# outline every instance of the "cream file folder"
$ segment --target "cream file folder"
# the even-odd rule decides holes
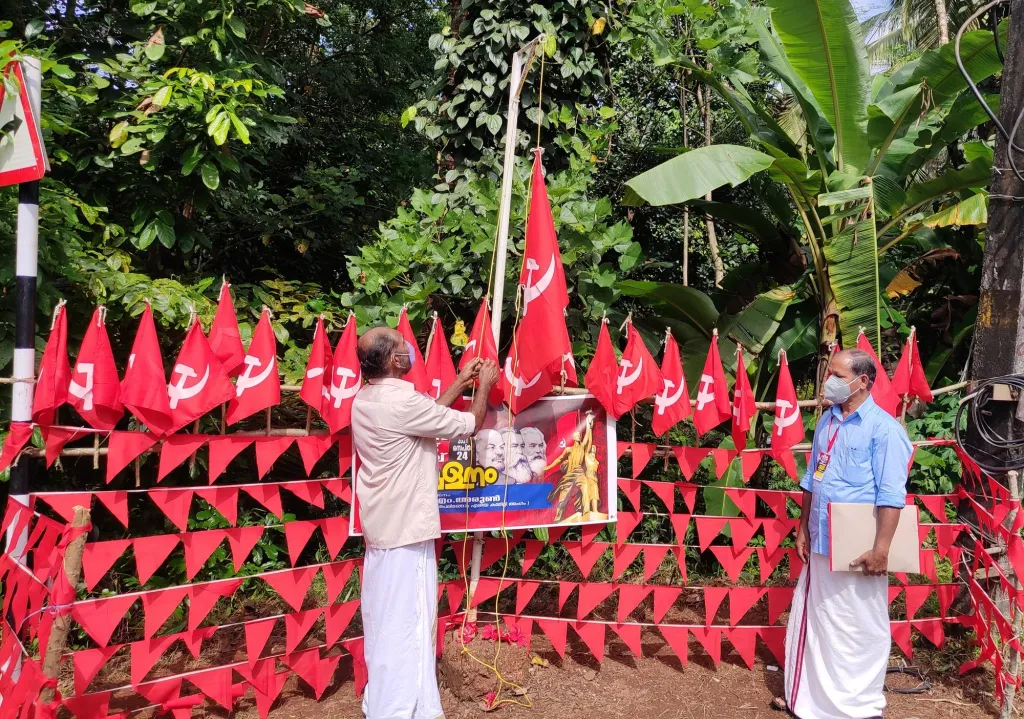
[[[860,568],[850,570],[850,563],[872,548],[875,539],[877,511],[875,505],[855,503],[829,503],[828,510],[832,571],[846,571],[863,572]],[[912,503],[901,510],[898,525],[891,544],[888,560],[888,572],[920,573],[920,548],[918,510]]]

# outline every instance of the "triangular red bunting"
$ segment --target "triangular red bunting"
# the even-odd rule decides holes
[[[758,631],[762,640],[775,658],[778,665],[785,666],[785,627],[761,627]]]
[[[797,479],[797,474],[798,476],[794,454],[791,450],[777,450],[770,453],[772,457],[785,471],[790,478]]]
[[[209,438],[207,435],[198,434],[174,434],[166,436],[161,447],[157,482],[161,481],[188,457],[198,451]]]
[[[896,598],[902,593],[904,588],[901,586],[888,586],[888,605],[892,606],[891,605]]]
[[[246,645],[247,661],[249,666],[253,667],[259,659],[259,657],[266,645],[276,625],[276,619],[272,618],[249,622],[245,622],[244,627]]]
[[[621,460],[626,451],[631,448],[631,443],[627,442],[622,442],[620,441],[616,443],[616,456],[617,460]]]
[[[539,540],[525,540],[525,549],[521,571],[521,575],[525,576],[536,560],[544,547],[545,543]]]
[[[558,584],[559,588],[558,607],[559,612],[562,611],[567,600],[572,593],[579,585],[578,583],[565,581],[559,581]]]
[[[226,486],[196,489],[195,494],[213,507],[233,526],[237,523],[237,510],[239,491],[238,487]]]
[[[173,701],[179,698],[182,684],[182,678],[180,677],[169,677],[139,684],[133,687],[134,691],[147,699],[151,704],[159,706]]]
[[[753,548],[743,548],[737,549],[730,546],[716,546],[709,549],[721,564],[727,575],[733,583],[738,582],[741,573],[747,561],[753,552]]]
[[[94,497],[100,501],[121,524],[126,529],[128,525],[128,501],[127,492],[123,491],[102,491],[95,493]]]
[[[724,449],[717,448],[711,450],[717,478],[721,479],[728,468],[729,465],[736,455],[736,450]]]
[[[615,541],[616,545],[622,545],[627,541],[630,535],[643,517],[643,513],[636,511],[623,510],[618,510],[617,517],[617,521],[615,527]]]
[[[688,480],[691,479],[697,468],[708,456],[711,452],[710,448],[675,446],[671,448],[677,460],[683,477]]]
[[[185,677],[204,695],[229,711],[232,709],[232,669],[228,667],[219,667],[198,672],[190,673]]]
[[[540,583],[536,581],[521,581],[515,583],[516,591],[516,614],[521,614],[540,586]],[[458,607],[461,602],[461,594],[459,597],[459,601],[452,605],[452,598],[451,585],[449,585],[449,605],[453,611],[457,611]]]
[[[794,588],[788,587],[769,587],[766,591],[768,595],[768,623],[773,624],[777,621],[781,614],[789,608],[792,602],[794,592]]]
[[[733,627],[727,631],[727,636],[734,649],[749,669],[753,669],[755,654],[755,647],[758,630],[752,627]]]
[[[166,489],[168,490],[151,491],[146,494],[173,524],[183,532],[188,531],[188,519],[194,490],[188,489]]]
[[[281,503],[281,499],[278,485],[274,484],[267,485],[244,485],[240,488],[275,516],[279,519],[283,519],[283,509]]]
[[[746,547],[750,540],[761,526],[763,520],[759,518],[739,517],[735,517],[729,520],[729,524],[732,535],[732,546],[738,549]]]
[[[593,543],[599,533],[605,528],[605,524],[597,523],[599,524],[589,524],[581,526],[581,540],[583,545],[587,546]],[[510,541],[510,549],[518,540],[514,541]]]
[[[282,659],[304,682],[312,688],[318,700],[328,686],[322,673],[328,663],[327,659],[321,659],[319,648],[314,648],[287,655]]]
[[[758,492],[757,496],[768,505],[778,519],[788,519],[787,493],[782,491],[762,490]]]
[[[645,583],[650,580],[663,562],[665,556],[670,548],[670,545],[644,545],[643,549],[644,557],[644,569],[643,574]]]
[[[229,465],[240,453],[254,442],[254,438],[247,436],[215,436],[209,438],[208,476],[210,485],[224,472]]]
[[[891,633],[893,641],[905,655],[908,660],[912,660],[913,654],[913,650],[911,638],[911,627],[910,622],[904,621],[891,621],[890,624]]]
[[[727,517],[703,516],[696,516],[692,518],[696,522],[699,544],[701,551],[707,550],[715,539],[721,532],[729,518]]]
[[[937,648],[942,647],[945,642],[945,634],[943,624],[941,619],[928,619],[911,622],[912,626],[916,629],[932,643]]]
[[[721,630],[713,627],[695,627],[691,629],[693,634],[698,640],[710,656],[715,666],[719,665],[721,661]]]
[[[93,640],[101,647],[107,646],[114,631],[136,599],[136,596],[126,595],[122,596],[113,596],[92,601],[74,604],[71,610],[74,619]]]
[[[347,560],[342,562],[332,563],[327,565],[322,568],[326,586],[326,600],[327,604],[333,604],[337,599],[345,587],[348,583],[355,565],[355,560]]]
[[[642,657],[642,649],[641,626],[634,624],[609,624],[608,627],[613,630],[632,653],[637,657]]]
[[[144,638],[151,638],[164,624],[169,616],[178,608],[183,605],[185,599],[189,592],[189,587],[168,587],[143,593],[141,599],[145,617],[144,632]]]
[[[301,611],[303,601],[317,571],[317,567],[302,567],[288,571],[271,572],[260,577],[284,599],[295,611]]]
[[[184,553],[187,580],[191,581],[202,568],[213,553],[220,545],[226,537],[226,531],[221,529],[182,533],[182,541]]]
[[[689,514],[684,514],[674,513],[670,515],[670,520],[674,530],[675,540],[676,545],[681,547],[685,545],[687,533],[691,517]]]
[[[654,623],[660,623],[670,608],[671,608],[682,591],[682,587],[661,586],[653,587],[654,603],[654,611],[653,615]]]
[[[122,646],[115,645],[96,649],[79,650],[72,655],[74,668],[74,683],[76,695],[81,695],[85,693],[88,687],[99,671]]]
[[[339,453],[339,467],[338,476],[341,477],[345,475],[352,466],[353,460],[352,439],[350,434],[343,434],[337,437]],[[350,498],[338,495],[342,499],[350,502]]]
[[[617,617],[619,622],[625,622],[629,616],[647,596],[651,591],[651,587],[646,585],[619,584],[618,587],[618,598]]]
[[[81,506],[90,510],[92,502],[92,492],[55,492],[36,495],[36,498],[41,500],[50,506],[53,511],[69,523],[73,521],[74,515],[74,507]]]
[[[226,530],[226,534],[231,552],[235,571],[239,572],[252,550],[261,538],[264,530],[264,526],[250,526]]]
[[[305,471],[307,476],[312,476],[315,465],[323,456],[332,445],[334,441],[329,433],[321,435],[311,435],[298,438],[297,443]]]
[[[669,625],[659,625],[658,628],[673,653],[675,653],[681,664],[685,667],[688,662],[688,631],[686,627]]]
[[[352,655],[355,690],[357,696],[361,696],[367,682],[367,668],[364,655],[364,639],[359,638],[342,642],[342,647]],[[439,642],[439,645],[443,646],[443,642]]]
[[[636,443],[632,443],[631,448],[633,477],[637,479],[653,456],[656,446],[655,444]]]
[[[935,526],[937,550],[940,557],[946,557],[952,547],[965,527],[960,524],[951,525],[943,524]]]
[[[698,486],[687,482],[676,482],[675,485],[679,491],[686,506],[692,515],[696,504],[696,497]]]
[[[933,585],[909,585],[905,587],[906,615],[908,620],[914,619],[914,616],[931,594],[934,589]]]
[[[769,553],[774,553],[784,539],[795,526],[796,520],[782,519],[764,519],[762,525],[764,531],[765,543],[765,547]]]
[[[714,623],[714,619],[723,601],[729,594],[729,588],[725,587],[721,587],[705,586],[703,590],[705,610],[705,626],[710,626]]]
[[[106,483],[110,483],[116,475],[144,452],[149,449],[159,440],[155,434],[148,432],[129,432],[115,431],[110,434],[108,441],[108,450],[106,464]]]
[[[548,537],[547,542],[550,545],[556,544],[565,532],[567,528],[565,525],[555,525],[557,526],[548,527],[547,530]]]
[[[744,482],[748,482],[760,466],[766,450],[759,450],[757,451],[744,451],[740,453],[741,473]]]
[[[284,529],[289,561],[293,568],[313,533],[316,529],[318,525],[318,520],[305,520],[288,522],[284,524]]]
[[[938,599],[940,612],[940,616],[945,618],[952,603],[956,597],[959,590],[959,585],[953,584],[943,584],[937,586],[936,591]],[[958,566],[959,562],[955,562],[952,566]]]
[[[220,598],[231,596],[242,583],[242,578],[222,580],[193,585],[189,587],[190,593],[190,598],[188,616],[188,630],[193,631],[198,629],[201,624]]]
[[[64,706],[78,719],[105,719],[108,715],[111,692],[97,692],[76,696],[69,697],[62,700]]]
[[[577,619],[583,619],[600,604],[607,599],[616,588],[616,585],[608,583],[582,583],[579,586],[577,613]]]
[[[730,625],[734,626],[740,623],[743,617],[759,600],[765,592],[765,589],[754,587],[733,587],[730,591]]]
[[[320,480],[306,480],[281,483],[280,487],[290,492],[299,499],[307,503],[320,509],[324,509],[324,501],[323,497],[322,484]]]
[[[745,489],[727,488],[724,490],[726,495],[739,509],[747,518],[753,520],[756,515],[756,496],[755,492]]]
[[[945,509],[945,495],[927,495],[917,494],[917,498],[934,518],[938,523],[944,523],[948,521]]]
[[[33,433],[33,427],[31,423],[27,422],[19,422],[15,421],[10,423],[9,431],[0,450],[0,471],[7,469],[15,460],[19,455],[21,451],[31,438]]]
[[[562,544],[569,553],[586,579],[594,565],[609,545],[601,543],[593,543],[588,546],[584,547],[581,542],[562,542]]]
[[[45,441],[45,459],[46,467],[50,468],[55,460],[59,457],[61,451],[66,444],[77,436],[84,433],[79,430],[60,427],[51,427],[43,430]]]
[[[595,658],[599,663],[603,662],[604,655],[605,635],[605,626],[603,623],[578,621],[571,625],[574,630],[587,646]]]
[[[98,542],[92,542],[86,543],[82,556],[83,571],[87,590],[92,591],[98,583],[131,544],[131,540],[126,539]]]
[[[262,479],[281,455],[288,449],[295,440],[295,437],[259,437],[255,439],[257,463],[257,469],[258,477]]]
[[[658,481],[649,481],[645,480],[641,483],[647,487],[661,500],[670,514],[674,511],[674,483]]]
[[[509,585],[508,583],[496,578],[480,578],[471,599],[470,606],[475,607],[488,600],[496,596],[501,589],[506,589]]]
[[[536,626],[541,629],[552,645],[560,657],[564,658],[567,635],[567,623],[564,621],[536,618],[534,621]]]
[[[293,653],[325,610],[322,606],[317,608],[285,615],[286,641],[286,653]]]
[[[328,648],[338,641],[349,625],[360,604],[358,599],[340,604],[334,604],[327,607],[325,624],[326,634],[326,643]]]
[[[640,512],[640,490],[641,482],[635,479],[619,478],[618,483],[618,487],[623,492],[635,511]]]
[[[131,681],[133,686],[137,685],[142,682],[150,671],[159,661],[168,647],[179,639],[178,635],[169,635],[132,643],[131,648]]]
[[[448,600],[449,614],[444,616],[450,616],[458,612],[462,606],[462,601],[466,592],[466,584],[464,578],[460,578],[452,581],[446,582],[444,586],[447,592]],[[521,588],[524,583],[517,583],[516,586]]]
[[[642,549],[642,545],[634,544],[623,544],[613,549],[614,558],[613,563],[613,572],[612,579],[615,580],[619,579],[624,571],[628,568],[637,557]]]
[[[329,556],[333,560],[341,551],[345,543],[349,537],[349,518],[342,515],[326,518],[317,521],[322,531]]]

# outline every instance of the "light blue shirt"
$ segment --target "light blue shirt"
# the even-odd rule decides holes
[[[800,485],[803,489],[812,493],[809,527],[811,551],[820,554],[829,555],[828,503],[832,502],[851,503],[868,503],[883,507],[904,508],[906,500],[906,489],[912,445],[903,426],[869,397],[844,420],[840,406],[834,405],[822,415],[815,430],[811,457]],[[826,452],[830,440],[838,428],[838,432],[827,467],[821,480],[813,478],[820,454]]]

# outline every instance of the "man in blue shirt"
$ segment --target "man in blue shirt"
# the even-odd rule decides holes
[[[877,373],[873,357],[861,350],[845,350],[833,356],[823,395],[834,404],[822,415],[815,430],[812,453],[802,482],[803,504],[796,542],[797,554],[806,564],[796,587],[787,630],[786,649],[785,700],[790,712],[801,719],[867,719],[881,716],[885,706],[883,687],[891,643],[888,610],[888,554],[906,496],[906,484],[912,446],[902,425],[874,402],[869,394]],[[877,508],[874,546],[845,568],[830,569],[829,506],[831,502],[874,504]]]

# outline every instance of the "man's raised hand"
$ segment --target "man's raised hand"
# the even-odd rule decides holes
[[[480,368],[485,362],[482,358],[477,357],[470,360],[460,372],[457,380],[464,386],[468,386],[473,380],[477,378]]]
[[[483,360],[478,372],[477,377],[479,384],[481,390],[488,391],[497,384],[500,375],[497,363],[492,360]]]

